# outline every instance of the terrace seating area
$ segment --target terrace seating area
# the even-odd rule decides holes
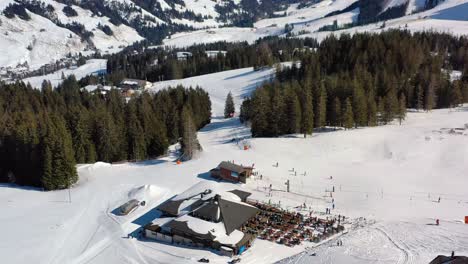
[[[272,206],[255,202],[248,202],[252,205],[260,209],[260,213],[255,217],[249,220],[241,229],[241,231],[255,235],[260,239],[267,240],[292,247],[300,244],[305,241],[317,243],[327,238],[344,230],[344,226],[341,223],[343,217],[339,216],[340,219],[329,217],[323,219],[313,216],[305,216],[299,213],[293,213],[282,210]]]

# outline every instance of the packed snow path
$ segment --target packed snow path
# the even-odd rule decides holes
[[[449,254],[452,250],[461,255],[468,255],[468,226],[462,223],[463,216],[468,214],[468,177],[468,136],[449,132],[451,128],[463,128],[468,121],[468,106],[452,110],[437,110],[430,112],[411,112],[402,126],[395,124],[379,127],[317,133],[305,139],[298,135],[270,139],[264,138],[250,139],[249,129],[239,123],[238,118],[226,119],[221,118],[227,92],[232,91],[238,109],[243,97],[249,95],[257,86],[273,77],[273,70],[254,71],[248,68],[155,84],[154,91],[175,84],[200,85],[209,92],[213,105],[213,121],[197,134],[205,151],[196,159],[176,165],[172,156],[145,162],[115,165],[100,163],[79,166],[80,182],[71,190],[72,202],[68,203],[68,191],[44,192],[39,190],[5,185],[0,187],[1,225],[0,254],[7,263],[181,263],[193,263],[203,257],[209,258],[211,263],[226,263],[229,259],[207,250],[127,238],[159,214],[153,209],[156,205],[200,181],[211,180],[207,172],[223,160],[230,160],[249,165],[254,164],[262,178],[255,179],[243,186],[234,186],[252,191],[254,199],[279,203],[289,210],[304,203],[313,210],[320,213],[331,207],[331,199],[335,200],[336,209],[331,213],[349,216],[354,227],[341,237],[344,246],[337,248],[335,240],[302,253],[309,244],[291,248],[257,239],[252,248],[242,255],[242,263],[272,263],[278,261],[285,263],[427,263],[438,254]],[[132,198],[145,200],[148,204],[123,217],[114,215],[115,208]],[[246,151],[232,142],[232,138],[244,138],[252,148]],[[291,180],[291,193],[285,192],[285,180]],[[271,184],[275,190],[270,197],[264,188]],[[433,226],[436,217],[441,219],[441,226]],[[334,188],[333,199],[328,192]],[[309,256],[313,252],[317,253],[316,257]]]

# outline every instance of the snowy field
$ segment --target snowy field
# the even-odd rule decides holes
[[[463,217],[468,214],[468,129],[456,134],[450,128],[463,128],[468,122],[468,106],[450,110],[435,110],[431,112],[411,112],[403,124],[343,131],[318,132],[306,139],[296,135],[274,139],[261,138],[250,139],[249,129],[241,125],[237,118],[222,119],[225,96],[230,91],[234,94],[237,110],[243,97],[249,95],[258,85],[272,78],[273,70],[253,71],[251,67],[180,80],[157,83],[152,87],[155,91],[174,84],[199,85],[209,92],[213,105],[213,121],[197,134],[205,151],[195,160],[176,165],[173,147],[168,156],[159,160],[115,165],[100,163],[78,166],[80,181],[71,191],[71,204],[67,191],[43,192],[39,190],[8,185],[0,186],[0,234],[0,255],[5,263],[194,263],[202,257],[209,258],[211,263],[226,263],[230,260],[211,251],[127,238],[127,236],[157,216],[154,207],[200,181],[212,181],[206,173],[221,161],[230,160],[249,165],[254,164],[262,179],[254,178],[246,184],[235,186],[253,192],[252,198],[277,203],[290,210],[304,203],[319,215],[332,204],[325,191],[335,187],[334,196],[336,207],[331,213],[349,216],[348,233],[341,236],[343,247],[336,247],[335,239],[320,245],[306,244],[292,248],[257,239],[251,248],[241,256],[241,263],[390,263],[427,263],[438,254],[449,254],[452,250],[461,255],[468,255],[468,225],[462,223]],[[127,216],[117,216],[113,213],[116,208],[131,198],[145,199],[148,206],[138,208]],[[244,142],[253,148],[246,151],[231,142],[232,138],[245,138]],[[286,193],[284,182],[289,179],[291,183],[291,193]],[[275,190],[269,198],[264,187],[271,185]],[[441,226],[435,226],[435,217],[441,220]],[[296,177],[291,171],[293,167],[298,172]]]
[[[107,70],[107,59],[91,59],[86,62],[86,64],[76,68],[62,69],[50,74],[26,78],[22,80],[26,83],[30,83],[33,88],[41,88],[42,82],[45,80],[50,81],[53,87],[55,87],[62,82],[62,73],[66,77],[73,75],[79,80],[89,75],[96,74],[103,71]]]
[[[285,36],[284,29],[286,24],[294,26],[293,32],[298,37],[312,37],[320,41],[329,35],[352,34],[359,32],[372,32],[377,33],[391,29],[407,29],[412,32],[431,31],[442,32],[457,35],[468,35],[468,0],[446,0],[434,8],[426,11],[417,13],[424,5],[424,0],[410,0],[407,11],[405,16],[397,19],[387,20],[384,29],[382,26],[383,22],[349,28],[342,30],[317,32],[320,27],[331,25],[336,21],[339,26],[357,21],[359,13],[359,8],[337,15],[325,17],[329,13],[345,9],[352,4],[355,0],[325,0],[314,5],[299,10],[297,5],[291,5],[286,12],[287,16],[260,20],[254,24],[254,28],[222,28],[181,33],[177,33],[164,40],[164,46],[186,47],[198,43],[207,43],[219,41],[246,41],[251,43],[260,38],[267,36]],[[402,0],[390,0],[385,9],[401,4]]]

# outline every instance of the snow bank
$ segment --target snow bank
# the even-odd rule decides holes
[[[153,198],[160,196],[165,192],[164,189],[161,188],[155,185],[145,185],[131,189],[128,193],[128,198],[131,199],[136,199],[140,201],[147,201]]]

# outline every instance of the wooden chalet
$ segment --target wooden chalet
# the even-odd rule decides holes
[[[239,182],[246,183],[247,179],[251,176],[253,171],[253,167],[248,167],[240,165],[235,164],[231,162],[225,161],[223,161],[215,168],[210,171],[211,177],[228,181],[235,182]]]

